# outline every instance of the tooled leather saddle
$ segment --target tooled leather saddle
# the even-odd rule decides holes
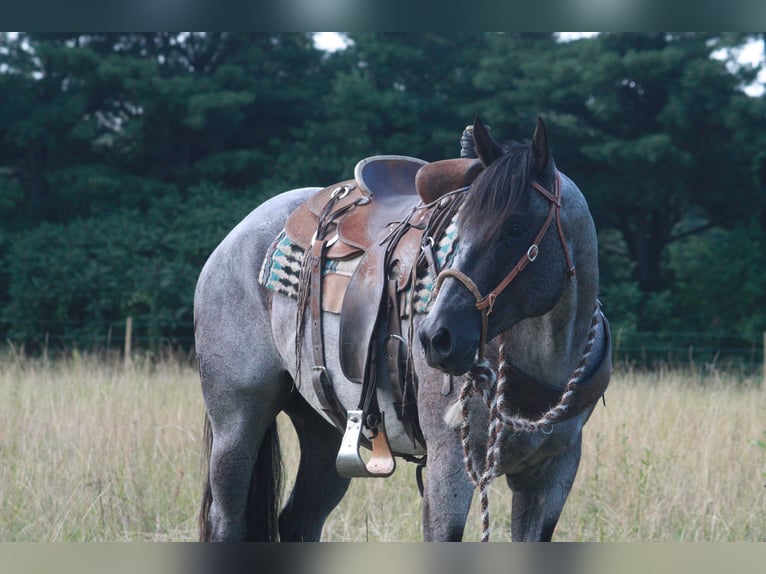
[[[377,387],[384,385],[393,393],[396,415],[414,442],[425,444],[417,419],[415,378],[409,365],[411,333],[403,335],[401,320],[406,291],[413,286],[417,271],[426,265],[436,277],[439,271],[432,247],[455,214],[464,194],[451,192],[468,186],[484,168],[479,160],[467,158],[446,160],[430,163],[406,156],[388,155],[365,158],[355,166],[354,178],[322,189],[295,210],[288,218],[285,228],[286,236],[305,252],[298,288],[298,314],[296,328],[296,355],[299,362],[303,343],[304,317],[309,312],[313,358],[312,384],[327,416],[343,432],[356,416],[360,432],[363,425],[372,435],[373,461],[376,456],[376,437],[383,437],[379,444],[379,468],[370,470],[373,475],[382,476],[394,471],[387,461],[393,462],[385,437],[383,415],[377,405]],[[340,312],[339,357],[344,377],[362,385],[361,401],[356,410],[347,410],[339,401],[326,367],[322,323],[322,309]],[[359,258],[351,278],[322,274],[327,260],[342,261]]]

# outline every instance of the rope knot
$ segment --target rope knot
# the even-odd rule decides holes
[[[464,380],[470,384],[472,392],[480,392],[485,400],[489,400],[493,390],[497,382],[497,373],[490,363],[487,359],[482,359],[474,362],[467,373],[464,376]]]

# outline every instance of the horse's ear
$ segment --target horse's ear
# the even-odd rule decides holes
[[[549,151],[547,130],[541,117],[538,116],[536,128],[532,140],[532,144],[533,152],[537,174],[541,175],[545,170],[548,165],[550,155]]]
[[[488,129],[478,116],[474,120],[473,131],[474,146],[478,157],[486,167],[498,158],[503,155],[503,150],[500,145],[489,132]]]

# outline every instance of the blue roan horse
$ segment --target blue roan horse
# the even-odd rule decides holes
[[[424,199],[391,192],[397,176],[385,175],[390,186],[347,184],[322,195],[317,187],[283,192],[259,206],[229,233],[209,258],[200,275],[195,296],[195,341],[206,411],[209,469],[200,514],[200,540],[319,540],[326,517],[342,499],[353,476],[385,476],[393,470],[391,455],[427,462],[423,492],[423,531],[425,540],[461,540],[473,492],[478,486],[485,507],[488,481],[503,474],[512,492],[512,539],[523,541],[550,540],[578,469],[583,426],[606,387],[611,371],[609,328],[599,308],[596,231],[585,200],[575,184],[555,168],[541,119],[530,143],[498,144],[478,118],[472,129],[477,160],[470,187],[441,189]],[[290,417],[299,438],[301,456],[295,484],[284,508],[279,508],[280,469],[276,417],[282,410]],[[276,269],[287,276],[292,265],[297,286],[293,297],[265,285],[258,272],[281,249],[287,261]],[[321,268],[359,262],[340,290],[325,282]],[[376,252],[388,266],[396,239],[415,247],[397,261],[398,284],[392,278],[392,267],[375,271]],[[443,245],[448,222],[457,230],[449,257],[436,261],[434,245]],[[414,306],[416,282],[431,279],[432,296],[426,308]],[[374,463],[355,469],[358,445],[372,446]],[[320,289],[326,297],[346,293],[341,305],[328,312],[329,301],[317,304]],[[352,235],[361,231],[374,239],[359,244],[367,253],[354,252]],[[308,236],[285,247],[285,225],[293,237]],[[349,368],[343,354],[357,359],[357,368]],[[437,188],[455,179],[434,179]],[[485,540],[490,532],[485,511]]]

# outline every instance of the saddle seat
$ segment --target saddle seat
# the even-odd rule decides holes
[[[445,193],[469,185],[484,168],[479,160],[466,158],[445,160],[429,163],[413,157],[398,155],[382,155],[369,157],[358,162],[354,170],[354,179],[344,181],[322,189],[295,210],[287,220],[285,232],[296,245],[305,250],[309,247],[316,232],[319,218],[335,193],[344,196],[336,201],[333,212],[341,211],[357,201],[362,209],[353,209],[336,222],[337,238],[328,242],[326,258],[341,260],[357,257],[370,248],[377,235],[390,224],[400,221],[420,201],[427,205],[437,200]]]
[[[377,233],[388,224],[400,220],[402,212],[406,212],[419,201],[415,185],[416,172],[428,162],[405,156],[388,156],[367,157],[356,164],[354,178],[323,189],[298,208],[288,219],[285,233],[298,245],[305,249],[312,243],[319,219],[326,207],[333,200],[333,194],[340,196],[336,201],[330,214],[348,209],[348,212],[336,221],[334,228],[337,238],[328,240],[326,256],[330,259],[347,259],[359,256],[371,246]],[[354,203],[363,209],[349,209]]]
[[[417,196],[416,177],[419,170],[429,163],[423,160],[407,156],[395,155],[381,155],[363,159],[356,164],[354,171],[355,180],[362,189],[374,197],[378,201],[384,202],[389,199],[404,196]]]

